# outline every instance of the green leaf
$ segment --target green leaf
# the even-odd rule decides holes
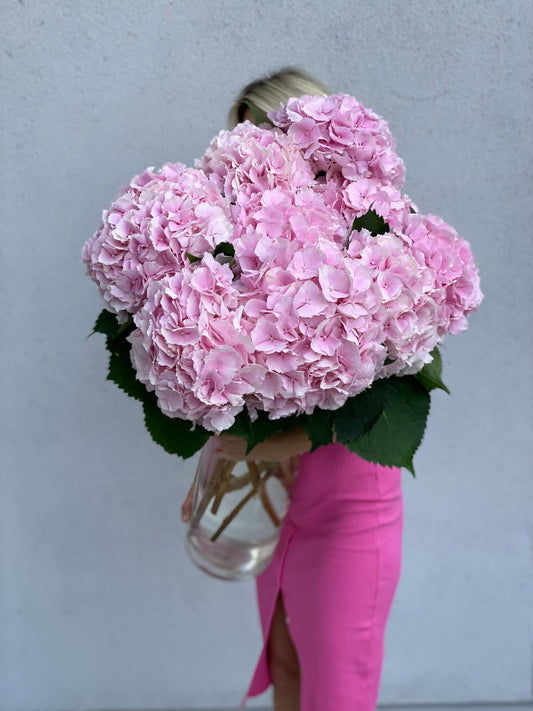
[[[214,258],[219,254],[224,254],[224,255],[233,257],[235,255],[235,251],[234,247],[231,243],[226,241],[227,242],[220,242],[215,248],[212,254]]]
[[[106,347],[110,354],[107,379],[113,382],[131,397],[142,401],[147,392],[145,386],[138,380],[130,358],[131,345],[126,339],[127,335],[135,328],[132,317],[122,324],[119,323],[116,315],[104,309],[99,315],[95,324],[94,331],[106,335]]]
[[[436,388],[441,389],[450,394],[449,390],[442,380],[442,360],[439,349],[436,346],[429,354],[433,356],[433,360],[429,363],[425,364],[423,368],[415,376],[420,383],[425,387],[428,392]]]
[[[334,412],[334,423],[337,440],[342,443],[346,443],[361,437],[371,429],[385,408],[387,400],[387,389],[386,380],[378,380],[373,383],[371,387],[356,396],[349,398],[343,406]]]
[[[333,412],[328,410],[323,410],[315,406],[312,414],[304,419],[302,424],[312,444],[310,452],[315,451],[318,447],[331,443],[333,438]]]
[[[385,466],[404,466],[415,476],[412,458],[423,438],[430,406],[430,396],[426,390],[413,375],[399,378],[389,378],[382,381],[384,383],[382,395],[385,401],[384,409],[370,430],[361,437],[346,443],[347,447],[361,456],[365,460],[378,463]]]
[[[377,214],[374,210],[370,209],[364,215],[355,218],[352,227],[352,231],[359,231],[364,228],[370,231],[373,237],[380,234],[384,234],[390,231],[389,225],[386,222],[383,217]]]
[[[146,426],[154,441],[164,448],[167,453],[179,455],[185,459],[192,456],[206,443],[213,433],[206,430],[198,424],[192,431],[193,422],[179,418],[170,418],[160,410],[154,393],[147,393],[143,406]]]
[[[252,424],[250,418],[247,408],[246,407],[240,412],[239,412],[235,418],[233,425],[223,433],[243,438],[248,441],[250,437]]]
[[[106,309],[103,309],[97,318],[93,330],[89,335],[93,335],[95,333],[100,333],[106,336],[108,340],[116,337],[126,331],[130,332],[134,329],[133,316],[131,316],[122,324],[119,323],[117,316]]]
[[[246,105],[250,111],[254,119],[255,124],[258,125],[265,123],[269,124],[274,127],[274,123],[270,120],[265,112],[254,105],[251,101],[247,99],[243,99],[242,103]]]
[[[190,262],[194,262],[201,261],[203,257],[194,255],[188,252],[186,252],[186,254]]]
[[[131,362],[130,353],[131,349],[131,345],[124,336],[108,340],[108,350],[110,351],[109,368],[107,379],[113,382],[127,394],[132,397],[142,402],[146,397],[148,393],[144,384],[139,381],[136,376],[136,372]]]
[[[89,335],[93,335],[95,333],[100,333],[109,336],[115,336],[119,326],[116,315],[104,308],[97,317],[93,330]]]
[[[116,338],[126,331],[131,332],[135,328],[133,320],[133,319],[132,315],[128,320],[119,327],[115,335]]]

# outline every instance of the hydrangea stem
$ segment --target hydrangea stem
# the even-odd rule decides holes
[[[211,537],[210,540],[215,541],[248,502],[255,496],[258,491],[260,486],[264,486],[265,482],[272,476],[275,470],[273,469],[266,473],[264,477],[259,479],[259,481],[254,485],[250,491],[225,518],[219,527]]]
[[[216,515],[222,499],[224,495],[228,489],[228,485],[231,477],[231,474],[236,464],[235,461],[228,460],[227,464],[228,465],[224,467],[220,482],[216,491],[215,498],[212,506],[211,511],[214,515]]]
[[[192,527],[196,526],[202,517],[209,503],[214,495],[215,495],[229,460],[225,460],[217,458],[213,472],[202,498],[196,510],[193,515],[190,526]]]

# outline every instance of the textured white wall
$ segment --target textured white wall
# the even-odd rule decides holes
[[[236,706],[247,685],[261,645],[252,584],[228,584],[205,577],[186,560],[178,508],[192,478],[195,461],[182,462],[163,453],[145,432],[139,407],[105,379],[106,361],[101,337],[85,339],[101,306],[96,288],[84,275],[79,248],[98,225],[101,210],[134,173],[171,159],[192,163],[223,124],[230,101],[244,82],[291,62],[305,67],[336,89],[352,93],[388,120],[408,170],[407,190],[422,210],[438,212],[472,242],[487,299],[466,332],[444,346],[445,377],[453,396],[437,393],[424,444],[416,458],[417,480],[404,472],[406,519],[402,577],[390,619],[380,701],[390,703],[532,700],[532,531],[531,224],[531,48],[533,5],[530,0],[414,0],[244,1],[6,0],[0,9],[1,93],[2,370],[2,562],[0,707],[1,711]]]

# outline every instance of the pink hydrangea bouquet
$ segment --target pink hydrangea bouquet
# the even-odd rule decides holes
[[[348,94],[294,98],[267,116],[251,106],[255,120],[218,133],[194,168],[171,162],[135,177],[104,212],[101,226],[82,248],[89,276],[97,283],[105,303],[94,329],[106,335],[110,355],[109,378],[142,403],[149,433],[168,451],[189,458],[215,433],[227,432],[246,438],[249,449],[277,432],[297,426],[305,428],[314,448],[332,442],[334,437],[363,458],[386,465],[405,466],[414,473],[412,458],[424,434],[432,388],[443,388],[438,347],[446,335],[465,330],[468,316],[482,301],[478,273],[469,244],[438,216],[421,213],[402,189],[405,172],[386,122]]]

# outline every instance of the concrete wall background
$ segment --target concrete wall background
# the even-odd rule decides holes
[[[79,249],[99,224],[100,212],[134,173],[172,159],[191,163],[225,122],[226,111],[241,84],[286,64],[300,64],[337,90],[349,92],[387,118],[407,167],[407,191],[423,211],[440,214],[471,242],[481,271],[485,300],[466,333],[451,339],[443,348],[445,379],[453,394],[436,393],[426,438],[416,458],[417,480],[404,471],[406,518],[402,577],[389,622],[380,702],[406,704],[532,700],[533,632],[532,416],[531,83],[533,4],[528,0],[412,0],[275,2],[226,0],[193,2],[7,0],[0,9],[1,259],[2,493],[1,497],[0,710],[5,711],[211,707],[235,706],[243,695],[261,647],[253,584],[224,584],[200,573],[186,559],[179,508],[193,475],[196,459],[183,462],[164,454],[145,432],[139,407],[105,379],[106,359],[100,336],[85,340],[102,305],[95,286],[85,277]]]

